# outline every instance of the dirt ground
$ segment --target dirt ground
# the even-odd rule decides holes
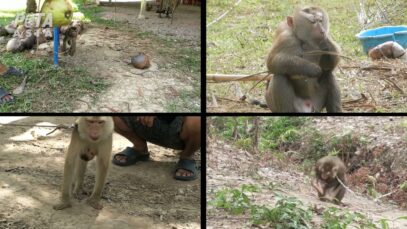
[[[47,136],[54,128],[32,127],[0,126],[0,228],[130,228],[200,228],[201,209],[200,184],[200,178],[192,182],[181,182],[173,179],[174,166],[178,158],[176,152],[153,145],[149,145],[152,158],[147,162],[141,162],[134,166],[122,167],[111,165],[102,199],[103,209],[99,211],[77,200],[73,200],[73,207],[60,211],[53,210],[52,205],[59,199],[64,159],[64,149],[69,142],[70,130],[59,130]],[[1,117],[0,123],[39,125],[45,125],[72,124],[74,117]],[[91,191],[94,181],[95,165],[93,161],[89,163],[84,185],[85,190]],[[114,133],[113,153],[117,153],[130,144],[127,140]]]
[[[170,48],[172,53],[177,51],[172,48],[144,36],[133,33],[104,26],[98,26],[91,23],[77,41],[77,50],[74,57],[65,56],[61,57],[61,66],[82,66],[88,70],[95,80],[104,79],[108,85],[108,90],[99,95],[87,95],[77,100],[74,112],[95,112],[99,111],[106,112],[116,111],[121,112],[163,112],[168,111],[168,107],[175,106],[177,112],[200,110],[201,101],[199,96],[192,96],[197,89],[195,85],[201,85],[200,72],[190,72],[186,73],[174,67],[176,60],[168,58],[161,54],[165,50]],[[137,19],[139,5],[118,4],[116,8],[109,6],[102,6],[105,11],[99,14],[102,18],[115,20],[121,26],[141,32],[151,32],[155,36],[160,36],[171,40],[175,47],[189,48],[200,51],[201,40],[200,35],[200,7],[194,6],[182,6],[177,10],[172,26],[169,19],[159,17],[154,11],[146,12],[147,19],[141,20]],[[131,56],[143,51],[150,56],[152,65],[149,69],[139,70],[129,65]],[[186,94],[192,98],[181,98],[182,94]]]
[[[274,193],[267,188],[272,181],[283,196],[296,197],[307,206],[315,206],[319,209],[337,206],[329,203],[319,201],[314,189],[312,189],[310,183],[311,179],[302,173],[290,168],[280,168],[268,160],[260,160],[253,156],[251,152],[244,151],[222,141],[210,138],[207,148],[207,200],[213,199],[215,192],[223,188],[237,188],[244,184],[253,184],[262,187],[260,193],[255,193],[253,198],[255,203],[260,205],[273,206],[275,202]],[[397,131],[405,119],[401,117],[321,117],[312,122],[320,129],[339,134],[351,131],[369,133],[366,139],[367,142],[371,142],[372,147],[383,144],[398,153],[404,149],[399,145],[404,143],[405,133]],[[385,218],[393,220],[402,216],[407,216],[407,211],[382,199],[376,202],[353,189],[357,194],[347,193],[342,201],[349,206],[342,209],[359,212],[371,218],[375,221]],[[249,218],[245,216],[234,216],[208,205],[207,218],[208,228],[250,228]],[[407,228],[407,220],[388,221],[391,229]],[[313,222],[317,224],[321,224],[322,218],[314,215]],[[394,162],[396,166],[404,161],[400,158],[401,162]]]

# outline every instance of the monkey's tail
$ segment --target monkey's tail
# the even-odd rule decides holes
[[[263,108],[268,108],[267,104],[266,103],[256,99],[250,99],[249,103],[255,105],[259,106]]]

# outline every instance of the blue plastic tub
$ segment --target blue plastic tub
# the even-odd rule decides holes
[[[386,27],[381,27],[373,29],[367,30],[362,31],[355,36],[362,42],[364,52],[368,52],[372,48],[387,41],[394,41],[400,44],[403,48],[407,48],[407,26],[384,26]]]

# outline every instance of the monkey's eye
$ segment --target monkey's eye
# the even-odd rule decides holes
[[[99,126],[100,125],[104,124],[105,121],[98,121]]]
[[[311,13],[310,9],[308,8],[302,10],[307,13]]]

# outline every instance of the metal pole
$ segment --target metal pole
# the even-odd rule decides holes
[[[58,57],[59,41],[59,28],[58,26],[54,26],[54,52],[53,50],[54,58],[54,65],[58,66],[59,62],[58,64]]]

